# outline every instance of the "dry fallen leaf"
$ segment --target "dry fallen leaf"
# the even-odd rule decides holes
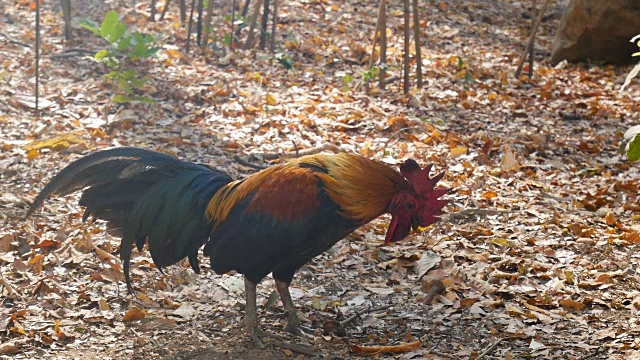
[[[134,308],[129,309],[123,317],[122,320],[124,322],[130,322],[140,320],[146,317],[146,312],[143,310],[136,307],[132,307]]]
[[[566,299],[560,300],[559,303],[564,309],[569,310],[577,310],[581,311],[585,309],[586,308],[586,304],[570,299]]]
[[[502,171],[506,171],[515,170],[519,167],[519,164],[510,146],[505,146],[504,149],[504,155],[502,159],[500,164],[500,168]]]
[[[401,344],[400,345],[386,346],[371,346],[353,345],[351,351],[355,354],[377,354],[398,353],[402,353],[412,351],[420,347],[421,344],[419,340],[414,342]]]

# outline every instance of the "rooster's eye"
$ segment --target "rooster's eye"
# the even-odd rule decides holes
[[[414,209],[415,208],[415,204],[413,202],[409,202],[408,204],[408,208],[410,209]]]

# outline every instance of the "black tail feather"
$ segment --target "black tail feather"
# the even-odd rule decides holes
[[[42,205],[45,200],[54,195],[63,195],[82,190],[80,205],[85,206],[84,221],[90,216],[107,221],[107,226],[121,236],[120,256],[128,289],[131,293],[130,262],[133,245],[140,249],[148,242],[153,261],[159,269],[177,262],[187,256],[194,271],[199,272],[198,249],[208,240],[211,230],[211,225],[205,215],[207,205],[217,190],[232,180],[227,174],[205,166],[179,160],[169,155],[137,148],[121,147],[97,152],[74,161],[56,175],[36,197],[27,215],[29,216]]]

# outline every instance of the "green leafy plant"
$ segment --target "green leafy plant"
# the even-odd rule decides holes
[[[640,125],[636,125],[627,130],[621,143],[620,148],[620,152],[627,155],[630,161],[636,161],[640,159],[640,136]],[[634,67],[627,76],[619,92],[623,92],[630,83],[632,79],[636,77],[640,72],[640,62],[634,66]],[[640,34],[631,39],[631,42],[635,43],[640,48]],[[640,52],[636,52],[631,56],[640,57]]]
[[[465,71],[464,76],[464,83],[463,88],[465,91],[469,91],[469,85],[473,83],[473,78],[468,68],[460,57],[458,57],[458,68]]]
[[[363,72],[362,77],[363,75],[363,81],[365,82],[374,80],[378,77],[379,71],[380,70],[378,66],[372,66],[372,67],[368,69],[369,70]]]
[[[131,68],[136,60],[153,57],[160,48],[152,46],[156,40],[150,35],[146,35],[139,32],[133,33],[127,30],[126,25],[121,22],[116,11],[109,11],[100,25],[88,19],[80,19],[81,25],[109,43],[108,47],[97,52],[93,58],[96,62],[105,64],[111,71],[104,76],[116,83],[120,91],[111,98],[113,102],[136,102],[153,103],[153,100],[145,96],[135,95],[136,91],[141,90],[149,79],[145,76],[140,76],[136,70]]]

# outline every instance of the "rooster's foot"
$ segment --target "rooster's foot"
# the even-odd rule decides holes
[[[263,346],[264,344],[263,337],[265,337],[265,333],[260,329],[256,327],[250,329],[246,329],[247,333],[250,337],[255,346]]]
[[[287,324],[284,329],[286,331],[294,335],[301,337],[310,337],[314,334],[314,330],[310,328],[303,326],[295,313],[292,314],[286,311],[287,320]]]

